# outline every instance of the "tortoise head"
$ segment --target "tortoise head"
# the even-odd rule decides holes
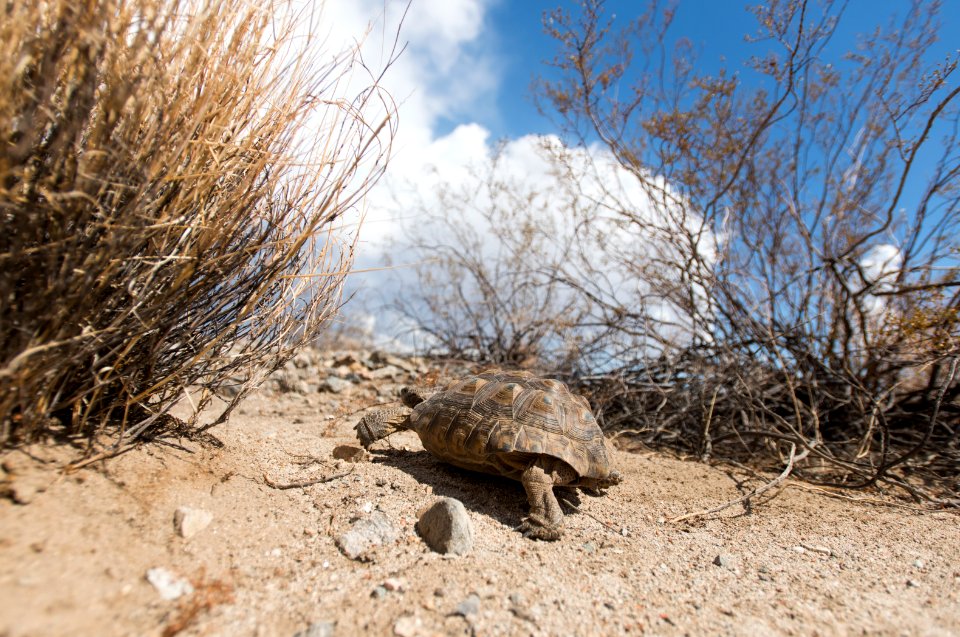
[[[429,398],[434,392],[428,391],[421,387],[413,386],[406,386],[401,388],[399,394],[402,404],[412,409]]]

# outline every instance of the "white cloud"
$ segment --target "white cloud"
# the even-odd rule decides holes
[[[321,9],[318,38],[333,51],[362,41],[361,52],[363,61],[373,73],[379,73],[402,48],[402,53],[384,73],[381,84],[397,103],[399,124],[387,177],[375,188],[367,202],[361,238],[368,250],[396,232],[396,211],[384,209],[405,182],[422,180],[446,166],[462,166],[483,154],[489,133],[480,125],[469,123],[438,139],[436,132],[441,122],[456,119],[466,121],[497,117],[493,112],[498,84],[495,53],[483,44],[491,38],[485,31],[486,10],[493,0],[416,0],[408,4],[407,0],[298,0]],[[362,89],[369,78],[358,76],[351,85],[340,89],[345,94]]]
[[[387,179],[396,186],[384,195],[377,208],[393,212],[391,219],[365,246],[371,256],[385,248],[394,264],[413,263],[430,255],[422,252],[404,253],[407,236],[416,234],[437,242],[457,241],[447,236],[452,230],[436,219],[439,215],[454,221],[469,242],[476,239],[492,266],[500,257],[505,244],[486,216],[495,207],[494,223],[517,230],[528,221],[553,239],[536,249],[542,268],[558,259],[569,266],[569,272],[606,303],[636,311],[642,305],[650,316],[662,318],[646,335],[624,338],[614,346],[631,355],[653,343],[648,336],[680,344],[687,341],[697,327],[671,303],[653,294],[641,271],[654,255],[673,262],[684,262],[676,256],[686,248],[676,230],[682,222],[692,229],[697,225],[693,217],[680,221],[650,199],[635,176],[627,171],[603,147],[565,148],[557,137],[529,135],[493,145],[485,128],[469,123],[430,143],[419,164],[405,163]],[[386,291],[381,300],[420,284],[410,269],[364,275],[367,288]],[[377,332],[395,337],[418,333],[404,320],[388,311],[379,310]],[[708,231],[700,248],[706,267],[712,264],[717,245]],[[694,293],[705,298],[706,290],[695,287]],[[600,315],[587,322],[604,323]],[[571,181],[568,170],[579,176]]]
[[[565,149],[558,137],[524,136],[496,145],[484,123],[498,119],[494,106],[498,84],[496,51],[487,44],[496,41],[486,22],[486,11],[493,0],[415,0],[410,6],[398,39],[406,50],[383,77],[383,85],[399,104],[399,129],[387,175],[368,196],[356,264],[357,270],[380,265],[382,253],[389,249],[393,263],[410,262],[399,243],[389,244],[390,238],[402,238],[403,223],[423,224],[417,208],[438,205],[440,188],[460,189],[476,183],[477,176],[499,151],[496,178],[516,185],[518,190],[531,193],[530,206],[544,213],[543,223],[552,223],[563,233],[572,233],[576,221],[568,212],[578,206],[598,206],[593,226],[598,236],[616,244],[615,249],[596,249],[597,258],[621,259],[611,265],[612,294],[625,299],[643,293],[643,286],[626,268],[618,276],[612,268],[637,260],[659,247],[623,222],[623,210],[653,219],[657,213],[635,178],[617,165],[608,152],[600,147]],[[348,43],[371,27],[362,49],[364,60],[374,70],[388,62],[399,22],[407,2],[400,0],[327,0],[324,18],[330,29],[330,37]],[[397,289],[389,278],[410,277],[412,272],[374,273],[352,275],[349,285],[362,291],[347,310],[356,313],[369,298],[368,311]],[[562,153],[574,171],[588,175],[580,184],[582,190],[573,193],[550,154]],[[438,129],[452,120],[463,122],[446,135],[438,135]],[[476,215],[463,217],[464,223],[481,223]],[[377,332],[391,332],[380,319]],[[486,244],[495,250],[495,239]],[[675,227],[661,220],[663,228]]]
[[[902,253],[897,246],[890,244],[879,244],[869,249],[860,260],[860,264],[868,284],[875,284],[889,288],[890,284],[896,277],[902,265]]]
[[[873,318],[878,320],[884,317],[888,308],[887,297],[882,294],[892,291],[897,277],[902,267],[903,257],[901,250],[897,246],[890,244],[878,244],[869,249],[859,260],[859,265],[864,279],[863,286],[870,287],[873,293],[867,294],[863,301],[864,308]]]

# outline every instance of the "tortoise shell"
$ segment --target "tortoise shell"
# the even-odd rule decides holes
[[[609,476],[612,468],[608,457],[603,434],[585,399],[573,393],[560,381],[539,378],[528,372],[506,372],[497,370],[482,373],[454,382],[415,407],[410,417],[410,425],[418,434],[425,448],[443,461],[466,469],[503,475],[518,480],[524,470],[539,455],[560,459],[571,467],[580,478],[603,479]]]

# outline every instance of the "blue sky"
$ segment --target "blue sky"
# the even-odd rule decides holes
[[[530,97],[530,83],[535,74],[544,72],[543,62],[554,55],[554,42],[542,32],[542,13],[556,7],[573,7],[573,3],[500,0],[487,4],[482,32],[479,38],[467,46],[492,60],[498,77],[495,108],[487,101],[440,119],[436,131],[438,135],[445,134],[464,121],[472,120],[483,123],[495,138],[509,138],[531,133],[544,134],[554,132],[552,124],[538,113]],[[700,69],[717,70],[723,57],[730,68],[741,68],[744,58],[757,50],[744,42],[744,36],[755,31],[757,22],[746,6],[757,3],[737,0],[679,0],[670,39],[688,37],[700,52]],[[909,5],[908,0],[850,0],[834,43],[845,50],[853,45],[856,35],[903,13]],[[937,48],[937,58],[956,51],[960,41],[960,0],[946,0],[941,8],[942,39]],[[619,0],[606,3],[607,12],[616,16],[615,24],[623,24],[640,12],[645,2]],[[948,34],[956,34],[951,43]]]
[[[413,0],[407,10],[407,0],[325,0],[331,35],[349,45],[369,26],[363,59],[375,69],[386,59],[402,14],[407,11],[399,38],[407,46],[403,54],[386,73],[382,84],[398,102],[399,130],[386,176],[369,195],[354,268],[361,270],[382,265],[386,253],[395,265],[411,261],[400,242],[405,228],[420,232],[418,206],[436,201],[436,191],[445,186],[461,187],[471,182],[471,166],[484,165],[503,141],[515,177],[528,180],[531,188],[554,188],[544,177],[546,167],[534,151],[540,135],[556,134],[552,122],[538,114],[530,93],[531,79],[547,70],[543,63],[554,55],[556,44],[542,31],[542,13],[560,5],[574,9],[574,3],[509,0]],[[678,0],[676,17],[667,39],[688,38],[699,53],[697,70],[714,73],[723,63],[729,70],[740,70],[743,81],[751,83],[751,71],[743,63],[757,48],[744,42],[744,35],[756,31],[755,17],[745,8],[757,0]],[[855,45],[857,35],[904,13],[911,4],[906,0],[850,0],[834,42],[834,50],[842,53]],[[960,0],[946,0],[941,12],[942,39],[932,57],[937,61],[956,51],[960,33]],[[350,290],[360,289],[359,300],[366,294],[396,293],[396,283],[385,283],[387,276],[376,272],[351,277]],[[645,1],[609,0],[607,8],[622,25],[644,8]],[[406,273],[399,267],[392,274],[403,277]]]
[[[370,199],[374,214],[369,216],[364,235],[369,242],[397,233],[378,213],[401,183],[423,181],[423,173],[433,174],[437,166],[463,168],[490,156],[498,141],[520,140],[525,136],[555,133],[553,123],[539,114],[531,97],[531,79],[548,70],[542,63],[555,55],[555,44],[542,30],[542,13],[558,6],[557,2],[533,2],[517,0],[413,0],[407,10],[407,0],[325,0],[334,34],[354,39],[368,25],[373,25],[364,56],[374,67],[386,57],[382,50],[393,42],[401,16],[407,11],[399,37],[408,48],[385,76],[384,85],[399,103],[399,134],[394,145],[395,157],[379,195]],[[679,0],[668,42],[687,37],[699,52],[697,70],[714,72],[724,63],[730,70],[741,70],[741,77],[748,84],[753,80],[743,61],[758,48],[744,42],[744,36],[757,30],[754,16],[745,8],[754,0]],[[911,4],[906,0],[850,0],[832,46],[838,54],[855,46],[856,35],[903,14]],[[939,61],[956,50],[960,37],[948,38],[947,34],[960,34],[960,0],[947,0],[941,9],[942,39],[932,57]],[[607,12],[616,16],[616,24],[625,24],[647,5],[645,1],[608,0]],[[575,2],[559,3],[573,11]]]

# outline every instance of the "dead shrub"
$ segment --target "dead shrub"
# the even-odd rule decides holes
[[[575,13],[553,12],[544,27],[557,40],[556,74],[539,85],[538,96],[574,140],[598,139],[645,192],[658,214],[645,216],[624,205],[619,216],[638,234],[673,247],[654,260],[631,267],[647,291],[609,326],[610,333],[647,331],[662,348],[636,351],[633,360],[584,380],[610,427],[631,429],[648,444],[669,444],[703,456],[783,460],[793,445],[799,452],[796,471],[812,479],[844,487],[889,486],[941,505],[958,505],[960,406],[960,322],[956,321],[960,298],[960,229],[957,56],[934,60],[931,51],[940,34],[935,3],[912,2],[895,18],[835,55],[837,27],[843,20],[843,3],[785,2],[753,7],[758,30],[749,36],[756,52],[739,70],[700,73],[692,48],[682,40],[671,48],[667,38],[673,12],[652,1],[644,14],[618,31],[606,16],[602,0],[585,0]],[[613,310],[625,303],[597,277],[586,277],[594,301]],[[669,308],[686,334],[666,337],[652,308]]]
[[[381,174],[393,132],[392,104],[351,50],[334,55],[302,32],[303,18],[288,3],[156,0],[87,2],[15,0],[4,5],[0,22],[0,130],[4,134],[0,166],[0,443],[11,446],[55,430],[91,441],[104,431],[116,431],[116,445],[161,426],[171,405],[188,395],[195,409],[188,426],[197,427],[196,415],[226,383],[240,383],[214,424],[224,421],[247,391],[294,354],[337,310],[343,276],[353,257],[353,241],[338,228],[340,218]],[[349,80],[364,78],[362,89],[347,94]]]
[[[576,10],[551,12],[543,24],[558,46],[549,76],[535,87],[542,109],[555,117],[569,144],[554,155],[583,206],[566,209],[574,231],[558,258],[548,258],[524,233],[541,222],[535,206],[519,204],[532,222],[496,221],[525,214],[506,207],[486,217],[495,242],[529,258],[484,253],[473,234],[456,233],[475,192],[446,207],[449,241],[420,242],[421,254],[439,259],[420,286],[436,296],[420,306],[419,324],[456,354],[468,347],[495,362],[514,362],[486,344],[463,343],[475,333],[507,336],[570,319],[563,342],[577,342],[567,365],[556,368],[590,396],[605,427],[652,446],[668,446],[699,457],[784,464],[790,456],[794,472],[821,483],[852,488],[878,486],[905,492],[939,506],[960,506],[960,241],[957,57],[933,61],[930,53],[940,34],[934,3],[912,2],[892,21],[835,56],[843,3],[777,2],[754,8],[758,31],[750,36],[757,53],[737,69],[704,74],[688,41],[667,42],[673,10],[653,1],[646,12],[617,31],[601,0],[584,0]],[[541,359],[550,361],[557,339],[539,339]],[[546,292],[573,305],[556,309],[537,300]],[[617,172],[602,165],[614,159]],[[515,301],[526,289],[537,292]]]
[[[441,184],[415,203],[415,222],[407,226],[402,240],[397,240],[396,252],[415,263],[413,280],[405,280],[388,308],[406,319],[424,354],[518,367],[565,368],[578,353],[575,328],[582,324],[585,313],[582,301],[560,282],[559,274],[573,247],[574,231],[553,213],[552,193],[521,182],[499,151],[485,164],[472,166],[470,176],[459,185]]]

